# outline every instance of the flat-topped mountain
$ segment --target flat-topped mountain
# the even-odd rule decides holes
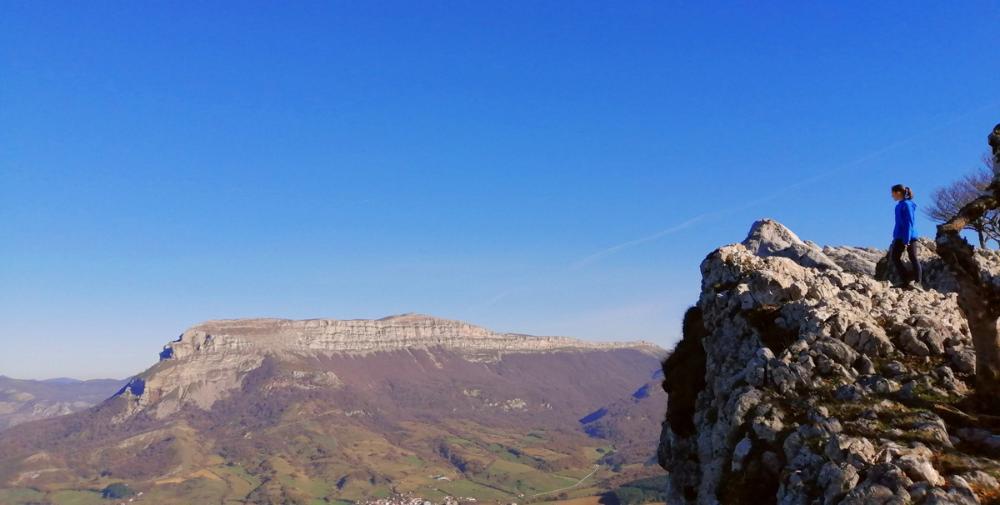
[[[356,319],[352,320],[318,319],[302,320],[272,319],[244,319],[207,321],[184,331],[179,340],[166,345],[164,357],[182,358],[199,351],[248,350],[267,352],[309,352],[362,353],[406,349],[439,347],[468,354],[477,354],[487,359],[496,359],[501,353],[518,352],[540,352],[558,350],[613,349],[634,348],[657,352],[657,347],[647,342],[625,342],[595,343],[567,337],[545,337],[497,332],[463,322],[410,313],[373,320]]]
[[[345,320],[323,319],[298,320],[276,319],[243,319],[207,321],[186,330],[176,341],[168,343],[160,354],[161,363],[132,379],[121,393],[130,400],[129,406],[117,421],[150,407],[157,418],[170,415],[187,403],[206,409],[239,387],[245,374],[259,367],[267,356],[283,360],[331,359],[335,356],[361,356],[390,353],[424,351],[427,356],[454,355],[471,362],[499,362],[504,355],[562,352],[632,350],[656,357],[663,351],[649,342],[594,343],[566,337],[539,337],[520,334],[500,333],[467,323],[416,314],[404,314],[373,320]],[[341,381],[334,370],[313,379],[328,387],[338,387]]]
[[[655,464],[656,429],[667,400],[659,389],[659,361],[666,352],[647,342],[595,343],[564,337],[540,337],[496,332],[467,323],[408,313],[376,320],[316,320],[252,319],[210,321],[193,326],[163,348],[158,362],[132,379],[112,398],[84,412],[18,426],[0,434],[0,503],[58,502],[67,493],[92,493],[116,482],[144,492],[143,498],[157,504],[226,502],[257,503],[313,503],[317,500],[362,501],[376,496],[409,495],[440,502],[449,496],[510,503],[562,489],[593,495],[630,481],[661,473]]]

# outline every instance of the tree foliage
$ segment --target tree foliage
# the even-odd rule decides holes
[[[101,493],[102,497],[106,499],[121,499],[129,497],[135,494],[133,490],[123,483],[114,483],[104,488]]]
[[[667,476],[661,476],[641,479],[629,482],[603,494],[598,502],[602,505],[639,505],[649,503],[661,503],[666,501]]]

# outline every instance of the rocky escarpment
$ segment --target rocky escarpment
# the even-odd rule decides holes
[[[150,411],[155,417],[162,418],[174,413],[186,404],[206,409],[240,387],[248,373],[258,368],[268,356],[287,362],[300,361],[333,356],[364,356],[381,353],[425,351],[433,355],[437,351],[457,354],[472,362],[495,362],[505,355],[515,354],[636,349],[658,357],[663,350],[647,342],[596,343],[565,337],[544,337],[496,332],[467,323],[416,314],[406,314],[375,320],[349,320],[315,319],[311,320],[249,319],[207,321],[186,330],[176,341],[168,343],[161,353],[159,363],[130,381],[119,393],[129,405],[117,419],[122,421],[141,411]],[[299,387],[337,388],[340,381],[335,372],[327,370],[311,370],[307,364],[292,381]]]
[[[442,347],[485,360],[493,360],[505,353],[542,352],[568,350],[606,350],[624,348],[653,348],[652,344],[644,342],[623,342],[605,343],[589,342],[567,337],[547,337],[495,332],[472,324],[417,314],[405,314],[374,320],[349,320],[315,319],[311,320],[249,319],[208,321],[193,327],[184,332],[178,341],[166,344],[164,358],[185,358],[199,352],[234,351],[254,350],[278,353],[325,352],[361,354],[405,349]]]
[[[659,451],[660,464],[669,471],[671,503],[894,503],[976,503],[997,501],[1000,475],[1000,425],[994,417],[961,411],[962,400],[974,389],[975,355],[968,327],[958,307],[953,282],[930,242],[922,241],[928,290],[903,291],[882,280],[894,277],[880,261],[885,252],[872,249],[822,247],[803,241],[782,225],[768,220],[756,223],[744,243],[721,247],[703,261],[702,295],[685,320],[684,339],[665,364],[665,387],[670,395]],[[989,282],[1000,281],[1000,253],[981,251],[976,256]]]

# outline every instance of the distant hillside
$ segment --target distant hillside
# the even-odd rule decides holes
[[[43,380],[23,380],[0,376],[0,430],[25,422],[63,415],[82,410],[98,403],[111,396],[124,385],[126,381],[113,379],[103,379],[83,381],[75,379],[62,378]]]
[[[564,337],[542,337],[499,333],[458,321],[411,314],[375,320],[307,320],[257,319],[207,322],[191,328],[164,347],[158,363],[129,381],[119,394],[96,407],[74,415],[21,425],[0,435],[0,503],[46,502],[60,505],[62,496],[91,497],[109,484],[120,483],[145,494],[136,501],[154,503],[279,503],[360,502],[383,496],[415,496],[442,503],[449,496],[505,503],[601,494],[631,480],[663,473],[655,464],[656,428],[667,401],[660,388],[659,362],[665,351],[647,343],[592,343]]]

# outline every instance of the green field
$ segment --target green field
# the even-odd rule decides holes
[[[332,425],[300,422],[272,427],[256,435],[281,441],[276,450],[240,461],[227,460],[194,438],[183,426],[170,432],[181,464],[175,472],[154,481],[123,482],[144,495],[135,497],[134,504],[181,505],[196,503],[242,504],[247,503],[282,503],[306,505],[359,503],[369,498],[408,494],[439,502],[449,495],[489,503],[523,503],[599,495],[609,490],[602,482],[617,475],[598,462],[613,448],[596,444],[589,446],[559,443],[558,434],[541,431],[510,433],[464,421],[442,424],[405,423],[406,435],[394,442],[358,426]],[[62,486],[0,490],[0,502],[4,505],[50,504],[55,505],[106,505],[116,501],[102,499],[99,490],[116,480],[96,476],[90,480]],[[634,466],[625,470],[641,477],[655,470]]]

